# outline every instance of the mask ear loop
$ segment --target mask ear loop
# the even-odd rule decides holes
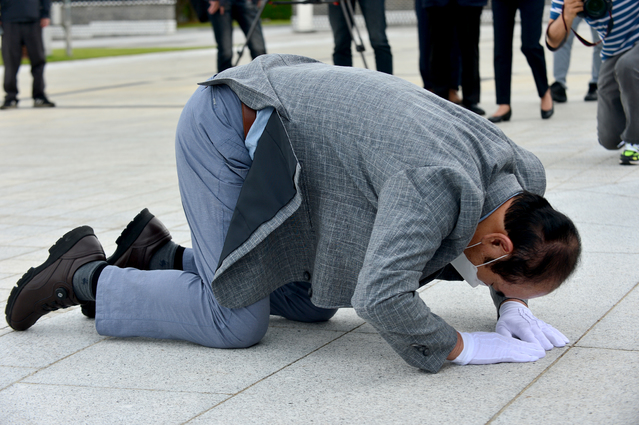
[[[489,261],[481,264],[475,267],[481,267],[495,262],[503,258],[508,256],[510,254],[505,254],[499,257]]]
[[[481,264],[474,267],[479,267],[487,265],[497,261],[503,258],[508,256],[510,254],[505,254],[497,258]],[[481,244],[483,243],[481,241],[466,247],[465,250],[472,248]]]
[[[468,246],[463,250],[466,250],[472,248],[481,244],[482,244],[481,240],[480,242],[478,242],[472,245]]]

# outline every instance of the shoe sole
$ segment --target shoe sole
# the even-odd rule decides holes
[[[118,259],[129,249],[138,238],[147,225],[155,216],[146,208],[145,208],[134,218],[122,232],[116,241],[117,247],[115,252],[111,256],[107,258],[107,263],[111,265],[115,264]]]
[[[72,230],[59,239],[49,250],[49,256],[43,264],[35,268],[31,268],[25,273],[12,290],[8,299],[5,311],[5,315],[7,322],[10,326],[10,318],[15,301],[25,286],[36,276],[52,264],[57,261],[82,239],[88,236],[94,236],[94,232],[92,228],[88,226],[83,226]]]

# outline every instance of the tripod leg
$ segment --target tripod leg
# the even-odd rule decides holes
[[[262,13],[266,6],[269,0],[262,0],[254,20],[253,21],[247,34],[246,35],[246,40],[242,48],[238,50],[238,56],[233,66],[237,66],[255,30],[255,29],[261,18]]]
[[[350,0],[340,0],[339,2],[341,6],[343,14],[350,32],[351,33],[351,37],[356,48],[356,51],[360,52],[363,61],[364,67],[368,69],[364,53],[365,49],[361,35],[355,21],[354,11]],[[357,33],[357,38],[355,37],[355,33]],[[355,31],[352,31],[354,27]]]

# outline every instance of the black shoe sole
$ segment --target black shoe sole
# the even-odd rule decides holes
[[[88,226],[83,226],[72,230],[67,233],[56,242],[49,250],[49,256],[43,264],[35,268],[31,268],[25,273],[12,290],[8,299],[5,311],[5,316],[8,324],[10,324],[10,318],[15,301],[24,287],[37,275],[58,260],[82,239],[85,237],[94,235],[94,230]]]
[[[132,245],[137,239],[147,225],[155,216],[149,212],[148,208],[145,208],[134,218],[122,232],[116,241],[117,247],[115,252],[111,256],[107,258],[107,263],[112,266]]]

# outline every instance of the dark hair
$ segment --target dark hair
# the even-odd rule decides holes
[[[581,252],[581,241],[577,230],[573,222],[563,214],[553,209],[547,200],[541,196],[525,192],[516,196],[506,212],[504,220],[505,229],[514,246],[512,254],[504,260],[492,264],[491,270],[508,282],[516,284],[522,283],[547,284],[551,292],[563,283],[575,269],[578,263]]]

